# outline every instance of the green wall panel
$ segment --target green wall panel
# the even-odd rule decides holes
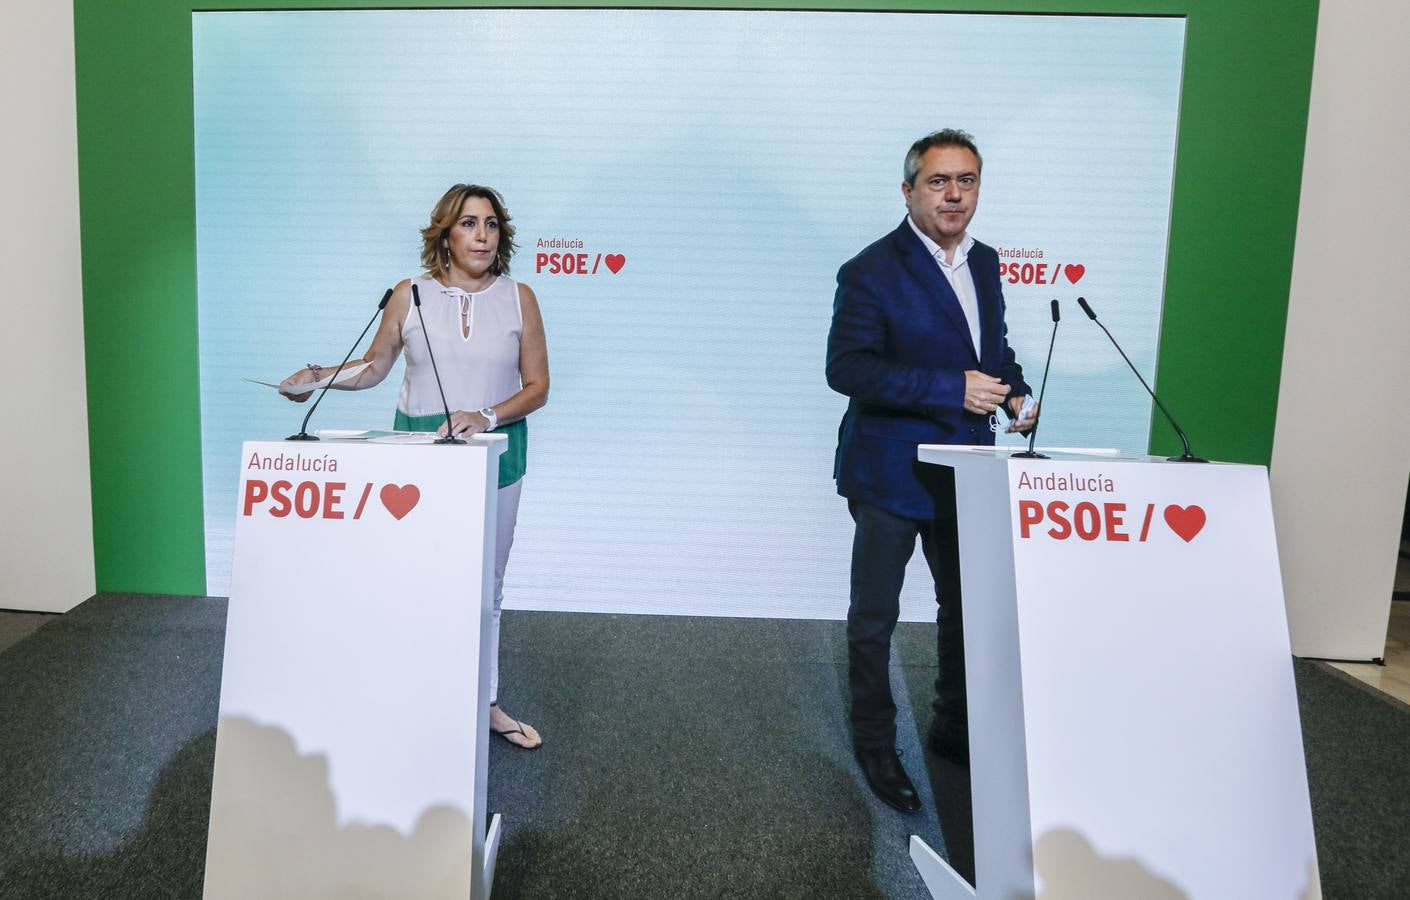
[[[97,582],[99,590],[202,594],[205,585],[197,363],[193,117],[190,16],[195,10],[243,8],[238,5],[147,0],[140,4],[74,0],[84,301]],[[1167,2],[946,2],[939,0],[841,3],[612,3],[617,7],[793,8],[1184,16],[1187,20],[1186,53],[1157,389],[1191,435],[1196,452],[1213,458],[1266,464],[1271,454],[1316,28],[1317,0],[1171,0]],[[367,3],[268,0],[248,8],[277,9],[458,7],[464,3],[390,2]],[[1152,453],[1178,450],[1174,434],[1159,420],[1152,428]],[[590,6],[539,1],[492,6]]]

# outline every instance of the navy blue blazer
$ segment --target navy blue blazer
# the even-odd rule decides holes
[[[997,251],[976,241],[968,252],[968,266],[974,280],[980,319],[980,354],[975,353],[968,324],[955,293],[911,225],[904,219],[896,230],[867,247],[840,268],[827,349],[826,374],[829,386],[851,399],[840,426],[834,473],[839,494],[906,518],[932,519],[936,511],[935,473],[916,459],[918,444],[994,444],[990,418],[964,410],[965,370],[977,369],[1011,386],[1010,398],[1031,393],[1007,340]]]

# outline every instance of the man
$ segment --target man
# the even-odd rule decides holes
[[[966,233],[978,202],[982,161],[973,139],[963,131],[946,129],[917,140],[905,158],[902,192],[908,212],[900,226],[840,267],[825,369],[829,386],[851,399],[840,429],[834,476],[855,523],[848,626],[851,715],[855,753],[873,790],[888,804],[910,813],[922,805],[895,749],[895,710],[888,674],[890,639],[897,620],[904,570],[918,535],[936,587],[939,671],[929,743],[934,751],[963,765],[968,762],[960,585],[953,470],[918,462],[917,444],[993,444],[1000,406],[1011,420],[1007,430],[1026,432],[1036,423],[1037,407],[1020,417],[1024,396],[1031,393],[1007,341],[997,252]]]

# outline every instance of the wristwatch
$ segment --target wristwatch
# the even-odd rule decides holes
[[[495,430],[497,426],[497,415],[492,407],[486,407],[478,410],[480,415],[486,419],[488,423],[486,429],[487,432]]]

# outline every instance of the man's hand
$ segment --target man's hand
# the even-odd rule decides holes
[[[1036,424],[1039,413],[1039,407],[1035,404],[1029,412],[1028,417],[1020,419],[1019,414],[1025,398],[1021,397],[1008,398],[1005,404],[1012,420],[1006,429],[1006,433],[1024,432],[1029,431]]]
[[[966,411],[982,415],[992,414],[1005,399],[1012,388],[996,378],[975,370],[966,370],[965,375],[966,380],[965,387],[964,407]]]

